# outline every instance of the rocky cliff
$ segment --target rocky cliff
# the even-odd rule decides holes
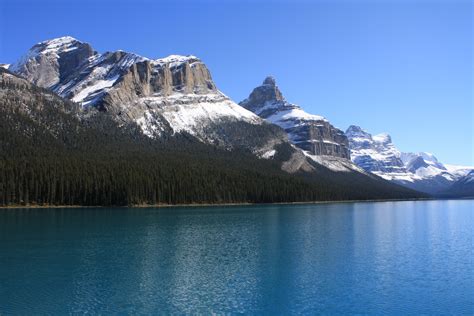
[[[242,106],[268,121],[281,127],[287,132],[290,140],[298,147],[312,155],[323,156],[329,156],[350,159],[350,155],[347,137],[342,131],[334,127],[323,117],[306,113],[302,108],[297,105],[287,102],[276,84],[275,79],[271,77],[267,77],[263,82],[261,86],[256,87],[251,93],[248,98],[238,104]]]
[[[284,144],[294,152],[298,150],[290,146],[285,132],[235,103],[217,89],[205,64],[198,57],[173,55],[159,59],[151,59],[132,53],[121,51],[98,53],[88,44],[70,37],[63,37],[39,43],[33,46],[27,54],[12,66],[12,71],[37,85],[51,90],[61,96],[82,105],[82,117],[87,118],[90,112],[98,110],[107,114],[120,124],[126,125],[133,124],[137,125],[145,135],[151,138],[164,137],[178,133],[189,135],[201,141],[231,150],[236,149],[248,151],[262,158],[271,159],[276,156],[281,157],[278,152],[279,145]],[[298,161],[302,168],[308,170],[311,166],[303,161]],[[289,164],[282,164],[283,168],[295,172],[301,168],[284,168]]]
[[[76,74],[76,70],[83,65],[88,62],[88,59],[96,54],[90,45],[79,41],[71,37],[67,36],[47,41],[41,42],[35,45],[18,61],[10,66],[10,70],[20,75],[36,85],[42,87],[51,89]]]
[[[259,172],[272,181],[263,185],[268,192],[280,196],[289,190],[280,191],[275,185],[274,173],[265,174],[268,170],[281,168],[288,173],[296,173],[295,177],[315,184],[318,189],[312,199],[335,199],[340,192],[345,198],[358,199],[381,197],[420,196],[418,194],[391,184],[359,168],[346,158],[348,154],[344,152],[344,136],[323,118],[305,113],[301,108],[287,103],[271,78],[265,79],[264,88],[255,90],[248,105],[271,100],[276,109],[264,109],[280,117],[277,125],[236,104],[217,89],[205,64],[194,56],[171,56],[154,60],[123,51],[97,53],[87,44],[69,37],[40,42],[11,68],[16,74],[0,67],[0,93],[3,97],[0,109],[6,115],[0,115],[2,134],[6,139],[0,146],[7,145],[10,151],[16,153],[20,139],[25,145],[24,150],[35,153],[42,145],[43,152],[56,154],[58,150],[72,150],[75,154],[67,153],[65,157],[69,167],[79,165],[92,154],[98,153],[99,160],[77,168],[80,176],[84,175],[81,168],[94,168],[99,164],[98,170],[113,186],[121,176],[112,176],[109,170],[120,173],[122,169],[140,162],[141,154],[149,153],[159,158],[168,145],[176,146],[188,159],[204,149],[206,162],[211,165],[215,155],[224,155],[229,160],[216,163],[217,173],[233,165],[240,165],[223,176],[228,181],[249,178],[243,172],[247,165],[257,172],[249,175],[260,180]],[[200,166],[196,164],[179,168],[170,173],[173,178],[181,170],[188,178]],[[250,183],[249,191],[264,200],[269,197],[259,193],[258,180]],[[125,165],[110,166],[113,161],[127,151],[130,155]],[[296,188],[289,181],[294,177],[286,174],[283,181],[299,195],[304,191]],[[155,158],[140,166],[146,169],[161,165]],[[150,174],[146,172],[132,179],[145,179]],[[198,179],[213,179],[204,172]],[[158,173],[151,178],[161,181],[163,175]],[[192,176],[181,183],[190,183],[197,178]],[[69,158],[78,158],[79,163],[70,163]],[[147,180],[145,187],[157,187]],[[213,183],[220,188],[222,184],[220,180]],[[259,165],[271,167],[261,169]],[[292,125],[283,129],[284,124]]]
[[[349,145],[351,150],[351,155],[352,161],[365,170],[370,172],[391,173],[404,173],[406,170],[403,162],[400,158],[400,153],[392,142],[390,135],[386,134],[381,134],[373,136],[358,126],[351,125],[346,131],[346,135],[349,141]]]

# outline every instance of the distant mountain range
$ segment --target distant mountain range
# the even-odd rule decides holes
[[[2,145],[6,159],[20,151],[9,139],[12,133],[27,149],[36,137],[31,131],[49,136],[36,142],[39,151],[50,151],[54,148],[60,148],[66,158],[74,154],[69,151],[81,148],[86,153],[92,148],[101,154],[100,164],[105,163],[112,153],[129,157],[163,155],[170,157],[196,152],[195,158],[206,169],[207,164],[201,157],[215,151],[215,171],[221,175],[193,175],[196,179],[221,181],[224,188],[235,179],[235,172],[249,174],[247,183],[239,194],[227,194],[214,186],[209,198],[204,199],[192,194],[184,198],[169,187],[161,200],[171,203],[297,201],[329,199],[357,199],[421,197],[426,195],[402,188],[398,185],[433,194],[448,189],[467,174],[467,169],[443,165],[422,155],[401,155],[386,136],[373,137],[353,126],[345,133],[320,116],[306,113],[302,108],[285,100],[273,77],[266,78],[261,86],[254,89],[247,99],[238,104],[218,90],[205,64],[195,56],[182,56],[174,55],[159,59],[151,59],[122,51],[98,53],[88,44],[70,37],[61,37],[36,44],[13,65],[2,64],[2,95],[2,113],[5,126],[10,126],[11,130],[3,130]],[[260,166],[261,182],[270,181],[264,170],[275,176],[275,184],[258,189],[260,198],[247,192],[252,185],[255,164]],[[288,188],[284,181],[307,184],[300,196]],[[133,203],[156,203],[142,191],[134,195]],[[154,174],[143,176],[154,187],[160,177]],[[109,204],[131,204],[124,194],[119,202],[112,200]],[[87,145],[84,139],[93,134],[98,136]],[[287,190],[287,195],[278,198],[276,191]],[[112,173],[123,178],[121,171],[113,169]],[[13,200],[17,202],[23,193],[17,192]],[[401,181],[402,174],[414,180]],[[435,175],[433,168],[446,171]],[[86,204],[94,204],[90,199]],[[95,204],[108,204],[101,201]],[[113,148],[105,153],[107,147]]]
[[[450,196],[455,192],[450,189],[456,182],[461,181],[464,177],[468,177],[470,172],[474,171],[474,167],[468,167],[449,165],[439,162],[436,157],[432,154],[424,152],[414,153],[405,153],[398,150],[393,143],[390,135],[386,134],[372,135],[358,126],[351,125],[346,132],[351,150],[351,158],[358,166],[383,178],[416,190],[436,195],[444,195],[451,191]],[[461,186],[463,182],[457,184],[457,186]]]

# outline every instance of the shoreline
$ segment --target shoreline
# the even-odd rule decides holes
[[[68,209],[79,208],[115,208],[119,209],[124,208],[168,208],[191,207],[211,207],[234,206],[260,206],[283,205],[308,205],[329,204],[352,203],[369,203],[392,202],[415,201],[453,200],[472,200],[474,197],[467,197],[465,198],[423,198],[401,199],[382,199],[360,200],[338,200],[318,201],[296,202],[286,202],[264,203],[205,203],[183,204],[157,204],[153,205],[143,204],[134,205],[114,206],[105,206],[99,205],[95,206],[73,205],[18,205],[0,206],[0,210],[29,209],[48,209],[46,208],[55,209],[64,208]]]

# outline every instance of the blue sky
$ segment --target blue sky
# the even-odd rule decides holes
[[[132,1],[18,0],[0,0],[0,62],[12,63],[36,42],[55,37],[69,35],[90,43],[97,51],[124,49],[155,59],[171,54],[193,54],[201,58],[208,66],[218,87],[237,102],[243,99],[268,75],[273,75],[286,98],[311,113],[323,115],[339,128],[345,129],[352,124],[360,125],[372,133],[388,132],[398,147],[404,151],[426,151],[434,153],[442,162],[474,165],[473,127],[474,123],[473,105],[473,5],[471,0],[406,0],[236,1],[177,1],[171,2],[139,0]]]

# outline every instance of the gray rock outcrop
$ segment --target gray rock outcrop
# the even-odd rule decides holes
[[[253,113],[236,104],[217,89],[205,64],[198,57],[173,55],[164,58],[153,60],[131,53],[121,51],[97,53],[87,44],[70,37],[64,37],[42,42],[32,47],[28,53],[14,65],[13,71],[40,86],[51,90],[61,96],[81,105],[83,119],[96,110],[107,113],[121,125],[136,124],[146,136],[153,138],[178,134],[187,134],[203,142],[230,149],[236,148],[251,152],[259,157],[270,159],[278,155],[278,146],[289,143],[286,133],[280,128],[268,123]],[[299,162],[290,168],[286,163],[284,169],[293,172],[307,169],[309,165],[298,159],[292,159]],[[291,151],[298,151],[292,147]]]
[[[288,134],[290,141],[298,147],[307,152],[313,155],[320,155],[331,156],[350,159],[349,144],[344,132],[336,128],[328,121],[323,117],[309,114],[302,110],[298,105],[292,104],[286,101],[278,87],[273,77],[267,77],[263,82],[261,86],[256,87],[251,93],[248,98],[238,104],[242,106],[270,122],[283,128]]]
[[[96,54],[90,45],[79,41],[71,37],[63,37],[57,39],[41,42],[33,46],[26,55],[21,58],[17,63],[11,65],[9,69],[25,78],[36,85],[42,87],[50,89],[64,81],[69,77],[75,75],[77,69],[86,63],[90,57]]]

